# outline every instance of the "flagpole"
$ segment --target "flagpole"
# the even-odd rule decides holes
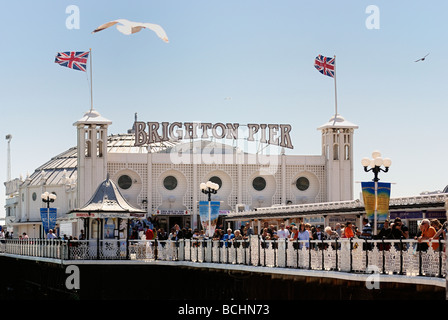
[[[337,106],[337,93],[336,76],[336,57],[334,54],[334,78],[335,94],[335,117],[334,122],[336,122],[336,118],[338,113]]]
[[[93,86],[92,73],[92,55],[91,48],[89,49],[90,53],[89,55],[90,57],[90,77],[91,83],[90,87],[91,91],[90,89],[91,93],[90,91],[91,97],[91,109],[90,111],[94,110],[93,109],[93,89],[92,84]]]

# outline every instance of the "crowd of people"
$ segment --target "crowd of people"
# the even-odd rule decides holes
[[[400,218],[395,218],[393,221],[385,220],[382,229],[375,235],[368,219],[363,219],[361,230],[349,221],[344,224],[337,223],[334,229],[329,226],[324,228],[322,225],[312,225],[308,223],[300,222],[297,226],[294,222],[288,225],[283,222],[276,226],[265,221],[259,233],[260,240],[279,240],[286,239],[291,241],[298,240],[335,240],[347,238],[387,240],[402,240],[410,238],[408,227],[402,222]],[[246,223],[238,229],[234,230],[229,228],[225,230],[222,225],[218,226],[211,237],[202,229],[193,229],[188,227],[182,228],[177,224],[173,226],[169,233],[162,228],[157,229],[152,226],[146,225],[133,226],[129,239],[134,240],[169,240],[174,241],[183,239],[202,240],[206,240],[210,239],[223,241],[248,240],[251,235],[256,235],[250,223]],[[446,239],[448,221],[443,224],[437,219],[430,220],[424,219],[420,222],[418,233],[412,238],[418,241],[418,246],[419,250],[425,251],[431,246],[436,251],[439,247],[439,239]],[[51,230],[47,235],[47,239],[60,238]],[[85,235],[82,230],[78,238],[69,237],[74,240],[81,239],[85,239]],[[8,238],[11,236],[2,230],[0,238]],[[378,245],[386,249],[390,248],[391,244],[387,243]],[[394,244],[397,248],[405,249],[407,245],[399,244]],[[27,240],[28,234],[24,233],[19,237]],[[67,240],[65,234],[61,238]],[[306,246],[308,249],[308,242]]]
[[[297,225],[294,222],[288,225],[283,222],[276,226],[265,221],[259,233],[260,240],[279,240],[286,239],[291,241],[298,240],[334,240],[350,238],[372,240],[370,239],[383,240],[400,240],[409,239],[409,230],[407,226],[403,224],[400,218],[395,218],[393,221],[385,220],[380,231],[374,234],[373,229],[368,219],[363,219],[361,229],[349,221],[344,224],[337,223],[334,229],[329,226],[325,227],[302,222]],[[157,229],[153,228],[145,228],[139,232],[136,228],[130,238],[133,239],[154,240],[178,240],[182,239],[203,240],[211,239],[224,241],[249,240],[250,235],[256,235],[249,222],[237,229],[233,230],[229,228],[225,230],[222,225],[217,227],[213,235],[210,238],[204,230],[186,228],[182,228],[177,224],[171,229],[169,233],[162,228]],[[431,220],[423,219],[420,224],[418,232],[413,239],[417,240],[419,244],[419,250],[427,250],[430,244],[436,251],[439,245],[438,238],[446,239],[448,221],[442,225],[439,220],[435,219]],[[305,243],[306,247],[308,247],[308,243]],[[391,244],[387,244],[388,248]],[[404,244],[401,248],[405,248]]]

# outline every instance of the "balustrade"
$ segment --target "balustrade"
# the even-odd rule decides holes
[[[275,268],[289,268],[364,273],[370,273],[375,270],[383,274],[396,274],[410,276],[446,277],[446,256],[444,248],[445,240],[437,240],[438,247],[435,251],[431,245],[424,251],[419,251],[419,243],[414,240],[368,240],[354,239],[294,241],[288,240],[262,240],[257,236],[251,236],[250,240],[222,241],[184,239],[176,241],[142,240],[77,240],[67,241],[56,239],[49,240],[43,239],[2,239],[0,243],[0,253],[24,256],[69,260],[128,260],[151,261],[159,260],[166,261],[188,261],[198,263],[212,263],[270,267]]]

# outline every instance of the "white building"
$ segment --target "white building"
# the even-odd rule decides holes
[[[234,145],[218,142],[213,138],[185,139],[174,141],[165,139],[141,145],[136,142],[137,132],[131,132],[115,135],[108,135],[108,128],[113,122],[101,116],[96,110],[91,110],[75,123],[78,138],[76,146],[52,158],[24,179],[18,178],[6,182],[6,223],[13,228],[16,236],[25,232],[33,238],[41,235],[40,207],[45,207],[40,195],[45,192],[56,193],[57,199],[51,206],[57,208],[59,227],[66,225],[71,212],[87,203],[99,185],[109,176],[115,183],[124,197],[132,206],[145,210],[149,218],[157,219],[160,226],[169,230],[174,225],[199,227],[198,202],[207,198],[199,189],[200,183],[210,180],[220,185],[219,192],[211,198],[221,202],[222,213],[285,204],[316,203],[353,200],[353,152],[354,132],[358,127],[338,115],[317,129],[322,132],[321,148],[322,154],[313,156],[257,153],[244,152]],[[269,127],[269,142],[281,125],[260,125],[261,129]],[[74,222],[72,233],[75,237],[83,226]],[[168,125],[162,125],[162,135],[168,137]],[[186,124],[184,132],[186,137],[190,130]],[[283,140],[286,131],[280,133]],[[157,132],[149,132],[157,138]]]

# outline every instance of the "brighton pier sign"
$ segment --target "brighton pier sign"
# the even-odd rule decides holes
[[[184,139],[198,139],[196,138],[206,139],[213,137],[217,139],[233,139],[237,140],[240,136],[239,134],[240,124],[236,123],[209,123],[187,122],[175,122],[171,123],[167,122],[150,122],[134,121],[135,139],[135,146],[140,146],[158,142],[171,141],[178,141]],[[247,141],[255,141],[256,137],[258,142],[294,149],[290,137],[291,125],[287,124],[247,124],[246,135]]]

